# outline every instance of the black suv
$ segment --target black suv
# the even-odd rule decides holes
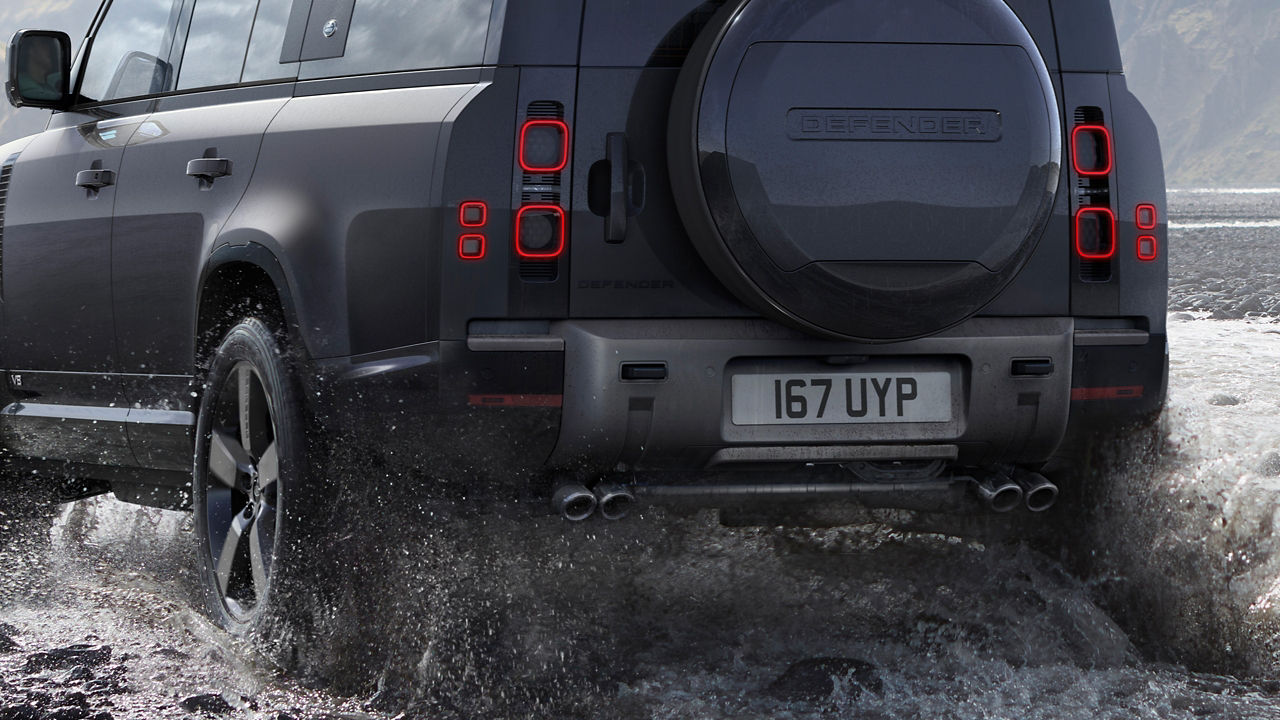
[[[388,463],[404,457],[437,485],[539,498],[572,520],[621,517],[635,500],[711,506],[820,507],[837,501],[957,512],[1042,511],[1056,500],[1055,457],[1067,437],[1110,430],[1160,411],[1167,377],[1164,184],[1154,124],[1125,84],[1109,5],[1101,0],[106,0],[73,62],[66,34],[23,30],[11,43],[8,94],[15,105],[54,109],[47,131],[0,148],[2,440],[11,472],[58,479],[67,498],[110,490],[125,501],[194,509],[212,609],[228,627],[251,628],[269,604],[275,575],[290,562],[324,447],[356,441]],[[377,482],[354,472],[343,483]]]

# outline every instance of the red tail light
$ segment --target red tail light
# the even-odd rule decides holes
[[[487,222],[487,204],[481,201],[471,201],[461,203],[459,209],[459,224],[463,227],[473,228],[478,227],[483,227]]]
[[[560,206],[540,204],[523,206],[518,211],[515,222],[515,247],[518,255],[524,258],[541,259],[557,258],[563,251],[565,244],[565,212]]]
[[[1157,227],[1158,221],[1158,216],[1156,206],[1149,204],[1139,204],[1135,211],[1135,223],[1138,229],[1143,230],[1153,230]]]
[[[1073,129],[1071,138],[1073,166],[1080,176],[1091,177],[1108,175],[1111,171],[1113,163],[1113,152],[1110,132],[1104,125],[1079,125]]]
[[[569,128],[563,120],[555,119],[532,119],[526,121],[521,129],[519,141],[519,160],[521,168],[528,173],[544,174],[561,172],[567,165],[569,154]]]
[[[1078,210],[1075,217],[1075,244],[1077,252],[1081,258],[1089,260],[1107,260],[1114,256],[1116,247],[1115,240],[1116,219],[1114,213],[1107,207],[1085,207]]]
[[[464,234],[459,237],[458,253],[460,258],[470,260],[483,259],[486,253],[486,239],[483,235],[477,234]]]
[[[1159,252],[1157,237],[1149,235],[1142,235],[1137,238],[1136,245],[1136,255],[1140,261],[1149,262],[1155,261],[1158,257]]]

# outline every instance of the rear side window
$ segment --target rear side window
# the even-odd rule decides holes
[[[246,83],[295,77],[297,72],[297,62],[281,63],[281,54],[292,5],[292,0],[260,0],[246,58],[242,80]]]
[[[197,0],[193,13],[185,47],[177,86],[178,90],[234,84],[239,82],[257,5],[256,0]]]
[[[588,0],[584,20],[581,62],[582,66],[661,67],[680,67],[691,46],[705,25],[726,0]]]
[[[357,0],[351,19],[344,54],[340,57],[303,62],[300,76],[304,79],[383,72],[481,65],[483,61],[492,0]],[[308,29],[322,26],[313,17]]]
[[[182,0],[114,0],[92,41],[83,76],[80,93],[87,101],[107,101],[167,92],[173,88],[174,76],[169,59]]]

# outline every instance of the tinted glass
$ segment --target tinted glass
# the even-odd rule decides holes
[[[169,60],[181,0],[114,0],[92,43],[80,92],[88,100],[110,100],[164,92],[172,89],[174,77]]]
[[[197,0],[184,50],[177,89],[186,89],[239,83],[257,4],[257,0]]]
[[[725,0],[589,0],[584,17],[581,63],[585,66],[614,66],[633,67],[656,66],[679,67],[697,36],[710,18],[724,4]]]
[[[301,77],[310,78],[394,71],[480,65],[483,61],[488,25],[492,4],[491,0],[357,0],[354,10],[344,56],[337,58],[303,62]]]
[[[297,72],[297,63],[280,64],[282,48],[293,0],[261,0],[254,24],[242,78],[243,82],[250,82],[295,77]]]

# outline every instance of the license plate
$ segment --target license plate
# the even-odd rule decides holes
[[[879,373],[805,374],[743,374],[732,377],[732,422],[737,425],[795,424],[910,423],[949,422],[952,418],[952,380],[949,372],[885,372]]]

